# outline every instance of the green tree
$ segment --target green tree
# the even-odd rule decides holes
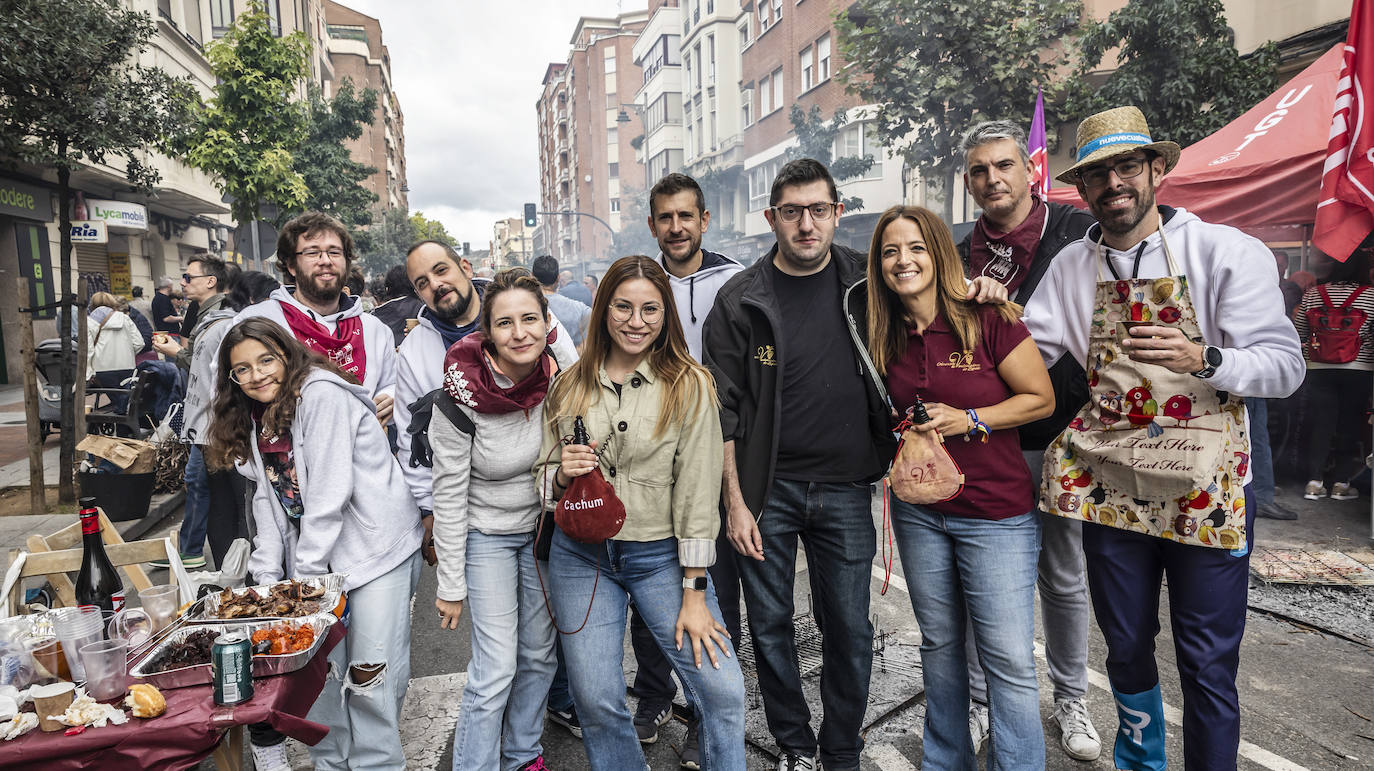
[[[102,163],[110,156],[122,157],[129,182],[137,189],[149,191],[161,176],[147,161],[145,151],[150,148],[172,155],[194,93],[188,83],[177,80],[158,68],[139,65],[137,56],[147,49],[156,27],[148,14],[125,9],[115,0],[78,0],[61,4],[46,0],[0,0],[0,141],[0,157],[56,170],[59,202],[60,250],[59,295],[67,303],[63,323],[85,298],[72,298],[71,192],[69,175],[81,162]],[[74,472],[75,400],[64,397],[61,407],[61,429],[59,496],[64,503],[75,500]],[[70,335],[62,334],[61,393],[68,394],[75,380],[75,358]]]
[[[458,241],[447,232],[443,224],[439,221],[426,218],[422,212],[416,211],[410,215],[409,219],[415,231],[415,240],[424,240],[428,239],[441,241],[455,248],[459,246]]]
[[[836,19],[841,54],[851,66],[840,70],[838,77],[865,101],[876,105],[877,134],[885,145],[901,152],[910,167],[935,184],[948,184],[961,167],[961,133],[980,120],[1007,119],[1029,126],[1037,86],[1050,84],[1057,64],[1052,53],[1078,24],[1082,10],[1080,0],[948,0],[944,2],[918,2],[914,0],[858,0]],[[945,218],[953,218],[953,198],[945,196]]]
[[[383,273],[393,265],[400,263],[410,245],[421,239],[415,225],[406,209],[385,209],[378,217],[374,217],[369,227],[354,232],[355,244],[360,257],[360,262],[365,272],[376,274]]]
[[[255,1],[239,14],[224,37],[206,46],[205,53],[217,81],[213,96],[198,117],[194,138],[187,145],[189,163],[216,177],[221,190],[232,197],[232,216],[240,225],[259,218],[262,205],[270,203],[285,211],[302,210],[309,194],[303,176],[296,168],[293,153],[307,137],[307,103],[293,98],[306,75],[310,44],[303,33],[297,32],[278,38],[273,35],[263,6]]]
[[[811,158],[826,166],[837,183],[862,176],[867,173],[876,160],[872,155],[833,157],[836,142],[848,121],[847,110],[839,107],[829,121],[824,120],[819,107],[813,104],[809,112],[803,111],[800,105],[794,103],[789,110],[789,119],[800,144],[789,149],[786,154],[788,159]],[[860,211],[863,207],[863,200],[857,197],[841,195],[841,200],[848,211]]]
[[[326,100],[318,86],[311,84],[308,91],[309,131],[304,142],[293,152],[293,167],[305,183],[306,196],[300,208],[282,211],[277,226],[305,211],[320,211],[333,215],[353,231],[372,222],[371,210],[379,198],[361,183],[377,172],[376,168],[353,160],[345,141],[359,139],[365,126],[372,124],[378,96],[374,89],[356,90],[351,80],[345,78],[332,99]]]
[[[1223,127],[1276,89],[1279,57],[1276,45],[1270,42],[1244,58],[1237,52],[1219,0],[1132,0],[1103,21],[1085,25],[1078,41],[1078,64],[1068,92],[1071,115],[1082,116],[1121,105],[1135,105],[1143,111],[1154,136],[1187,146]],[[1104,80],[1094,74],[1105,55],[1116,50],[1115,68]]]

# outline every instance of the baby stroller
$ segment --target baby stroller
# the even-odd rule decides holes
[[[59,337],[42,341],[35,346],[35,365],[39,397],[40,433],[40,444],[44,443],[49,435],[60,432],[61,393],[60,389],[61,343]]]

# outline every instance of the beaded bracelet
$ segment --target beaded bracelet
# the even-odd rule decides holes
[[[986,424],[979,420],[976,410],[972,408],[967,408],[966,412],[971,422],[972,426],[968,432],[964,435],[964,441],[968,442],[975,436],[980,436],[981,441],[985,444],[988,440],[990,435],[990,430]]]

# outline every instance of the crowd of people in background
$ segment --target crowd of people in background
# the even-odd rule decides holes
[[[699,184],[669,173],[648,192],[648,224],[661,253],[623,256],[579,282],[550,255],[484,277],[446,242],[425,239],[368,285],[347,228],[327,214],[305,213],[280,229],[276,268],[284,283],[204,253],[191,257],[179,283],[163,278],[150,298],[91,297],[88,370],[99,385],[124,383],[141,357],[162,355],[185,374],[180,438],[190,445],[180,560],[195,568],[251,533],[250,581],[347,573],[348,630],[310,717],[331,731],[310,753],[317,768],[405,768],[398,721],[409,677],[410,605],[425,562],[439,578],[434,611],[443,630],[469,619],[472,651],[453,743],[454,769],[543,769],[546,721],[581,737],[593,769],[640,768],[682,688],[690,717],[680,757],[683,768],[744,769],[745,690],[737,649],[747,622],[765,717],[783,771],[858,768],[873,659],[870,590],[877,539],[873,508],[900,442],[933,436],[961,472],[959,491],[944,500],[890,499],[891,524],[922,641],[925,768],[973,768],[986,745],[991,768],[1043,768],[1046,752],[1034,647],[1034,596],[1040,594],[1056,741],[1071,759],[1096,760],[1104,746],[1086,707],[1090,613],[1106,638],[1108,675],[1121,726],[1110,749],[1117,769],[1164,767],[1163,701],[1154,651],[1161,580],[1167,576],[1183,700],[1185,765],[1233,768],[1241,733],[1236,677],[1255,517],[1296,518],[1275,499],[1268,408],[1306,383],[1305,497],[1354,498],[1374,366],[1374,304],[1368,251],[1289,275],[1286,256],[1241,233],[1155,201],[1155,188],[1178,160],[1178,145],[1152,139],[1144,115],[1130,106],[1090,116],[1079,126],[1075,163],[1058,178],[1077,187],[1087,211],[1040,199],[1022,129],[1002,120],[971,126],[963,141],[964,183],[982,213],[962,242],[933,211],[899,204],[880,214],[865,253],[834,242],[845,207],[826,166],[805,158],[779,169],[764,214],[777,243],[751,266],[705,247],[711,216]],[[821,721],[813,726],[797,661],[794,596],[800,542],[822,635]],[[283,736],[264,723],[250,730],[257,769],[288,769]],[[1164,462],[1160,434],[1207,448],[1183,462],[1128,463],[1123,451]],[[622,659],[627,629],[637,663],[628,705]],[[1278,276],[1253,267],[1277,258]]]

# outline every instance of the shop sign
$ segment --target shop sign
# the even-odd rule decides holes
[[[28,305],[35,308],[51,304],[55,299],[54,285],[52,273],[48,237],[48,231],[45,227],[18,221],[14,227],[15,237],[18,254],[19,275],[28,279],[29,294]],[[49,308],[35,313],[34,319],[48,319],[56,317],[54,309]]]
[[[109,252],[107,256],[110,270],[110,287],[113,294],[127,297],[131,296],[132,283],[129,254],[125,252]]]
[[[53,220],[50,192],[41,188],[0,178],[0,214],[15,217],[45,222]]]
[[[112,232],[146,231],[148,227],[148,217],[147,208],[140,204],[121,201],[93,199],[87,199],[88,216],[92,219],[103,220]]]
[[[71,239],[72,243],[101,244],[108,243],[108,229],[105,220],[80,220],[72,222]]]

